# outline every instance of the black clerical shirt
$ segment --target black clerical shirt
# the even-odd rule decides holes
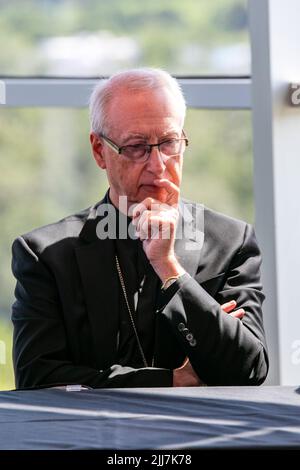
[[[133,239],[129,236],[124,239],[119,237],[119,226],[128,228],[132,221],[132,219],[115,208],[116,214],[116,233],[115,248],[119,261],[124,281],[129,304],[140,341],[148,366],[152,366],[152,362],[154,347],[155,325],[155,314],[157,306],[157,299],[161,286],[161,281],[153,269],[144,252],[141,240],[137,238]],[[121,286],[119,292],[119,323],[118,346],[117,363],[124,366],[129,366],[135,368],[145,367],[132,324]],[[112,203],[107,193],[107,199],[108,203]]]
[[[157,366],[153,358],[155,343],[155,318],[156,312],[166,305],[190,275],[187,273],[182,276],[164,291],[161,290],[162,282],[152,267],[143,249],[141,240],[133,236],[134,230],[131,224],[132,219],[120,211],[114,205],[115,217],[109,221],[116,224],[115,237],[115,252],[118,257],[126,289],[127,297],[140,341],[147,363],[147,367]],[[116,360],[117,364],[137,369],[145,367],[132,324],[122,289],[120,284],[119,293],[119,317],[118,350]],[[108,190],[105,197],[105,202],[112,205]],[[125,230],[120,237],[120,226]]]

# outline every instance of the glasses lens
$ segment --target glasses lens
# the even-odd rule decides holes
[[[167,156],[172,156],[177,155],[181,153],[183,147],[182,147],[185,142],[184,140],[174,139],[161,143],[160,146],[160,152]]]
[[[133,160],[138,160],[142,159],[146,156],[147,152],[147,146],[140,144],[141,145],[124,146],[121,153],[126,157]]]

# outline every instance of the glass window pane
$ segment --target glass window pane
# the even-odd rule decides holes
[[[253,162],[251,120],[251,111],[207,110],[188,110],[185,127],[190,142],[185,154],[182,189],[182,194],[187,198],[198,201],[213,209],[244,220],[254,223],[253,178]]]
[[[108,75],[117,70],[138,66],[152,66],[165,68],[171,73],[179,75],[242,75],[250,73],[250,52],[247,21],[247,0],[203,0],[199,2],[192,0],[156,0],[144,2],[137,0],[11,0],[0,2],[0,43],[6,47],[0,47],[0,75],[78,76],[97,76]]]
[[[9,389],[14,387],[11,360],[11,333],[10,314],[15,281],[11,273],[11,244],[16,237],[39,226],[50,223],[93,204],[102,198],[107,188],[107,180],[104,172],[97,167],[90,150],[88,137],[89,127],[87,110],[59,109],[9,109],[1,108],[0,113],[0,199],[1,221],[0,244],[0,389]],[[185,129],[191,142],[185,155],[182,195],[230,215],[253,221],[251,122],[249,111],[226,111],[188,110]]]

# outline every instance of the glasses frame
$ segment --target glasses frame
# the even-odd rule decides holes
[[[160,149],[160,146],[165,143],[169,141],[175,140],[178,141],[185,141],[186,148],[189,144],[189,141],[184,130],[182,130],[182,133],[184,137],[180,138],[172,139],[167,139],[159,143],[155,144],[144,144],[147,149],[145,161],[143,156],[142,158],[141,156],[141,162],[143,162],[147,161],[152,151],[152,148],[157,147],[160,153],[162,153]],[[119,147],[117,144],[103,134],[99,134],[99,137],[103,139],[111,149],[115,151],[118,155],[121,155],[131,161],[136,161],[131,159],[125,155],[122,154],[123,149],[127,147],[131,147],[134,145],[127,145]],[[177,154],[173,155],[168,156],[171,158]],[[137,163],[140,160],[136,160]]]

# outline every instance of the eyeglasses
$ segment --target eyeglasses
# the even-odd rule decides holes
[[[118,154],[123,156],[128,159],[132,161],[141,163],[146,161],[151,153],[153,147],[157,147],[160,153],[167,158],[167,159],[178,155],[182,153],[188,145],[188,140],[183,130],[183,138],[171,139],[166,140],[161,142],[157,144],[139,144],[122,146],[120,147],[108,138],[102,134],[99,135],[106,142],[108,146]]]

